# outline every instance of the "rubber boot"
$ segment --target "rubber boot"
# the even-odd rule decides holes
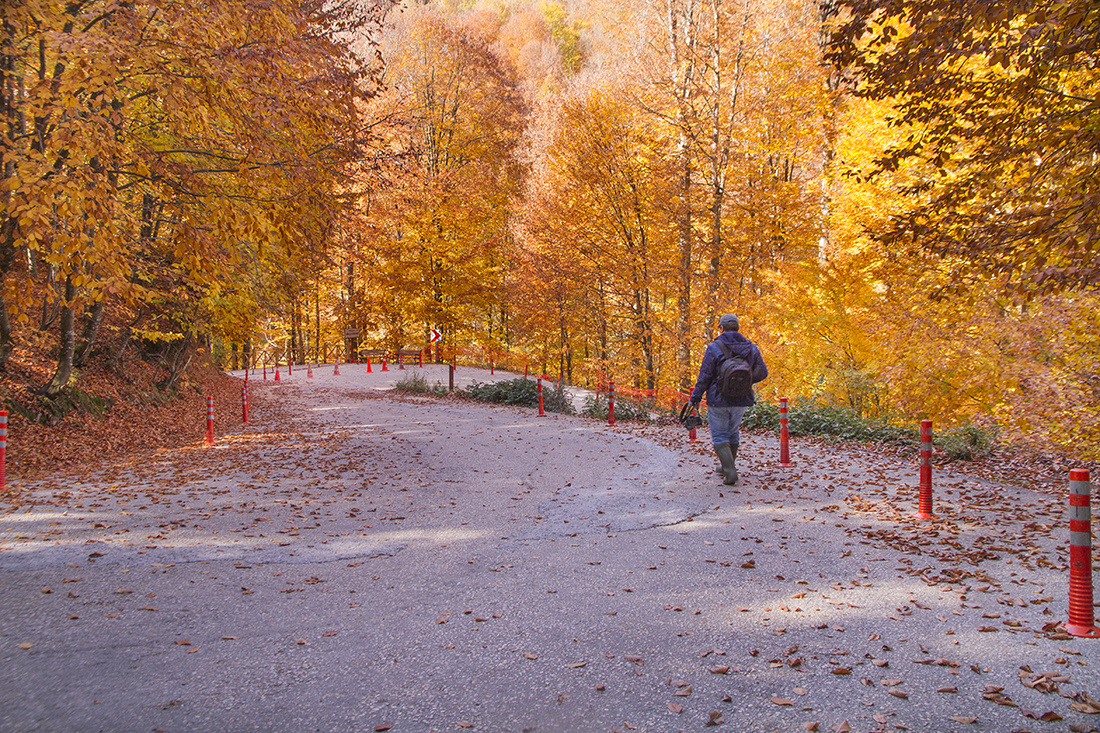
[[[736,461],[739,448],[739,444],[730,443],[732,460],[731,463],[733,479],[735,485],[739,479],[739,477],[736,466]]]
[[[724,476],[725,472],[720,460],[714,468],[713,473],[717,475]]]
[[[731,444],[725,443],[715,446],[715,451],[721,462],[723,470],[723,483],[726,485],[736,485],[738,477],[737,476]]]

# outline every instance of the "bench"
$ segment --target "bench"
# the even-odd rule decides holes
[[[383,349],[360,349],[358,353],[360,361],[382,361],[386,356],[387,352]]]
[[[396,351],[396,358],[399,369],[403,369],[406,363],[414,363],[419,367],[423,367],[423,349],[418,350],[404,349]]]

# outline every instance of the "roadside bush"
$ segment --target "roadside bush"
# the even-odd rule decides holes
[[[438,396],[445,396],[448,390],[438,381],[433,385],[429,385],[425,377],[418,373],[411,373],[401,378],[395,385],[396,390],[404,392],[422,394],[432,394]]]
[[[615,415],[616,421],[633,422],[651,422],[652,419],[649,406],[629,400],[615,399]],[[587,397],[580,414],[589,417],[606,421],[609,417],[608,401],[606,395]]]
[[[995,441],[995,434],[991,431],[976,425],[968,423],[934,436],[934,443],[939,446],[949,458],[970,461],[988,456],[992,451]]]
[[[757,401],[745,414],[742,421],[742,426],[748,429],[755,429],[780,430],[779,406],[771,402]]]
[[[913,443],[919,439],[919,431],[914,428],[901,427],[879,419],[868,419],[852,408],[831,406],[812,401],[791,408],[789,429],[792,435],[830,435],[846,440],[884,442]]]
[[[485,383],[474,383],[459,392],[462,396],[479,401],[537,408],[538,404],[537,381],[523,378],[517,378],[509,381]],[[545,411],[568,414],[574,414],[574,409],[570,397],[564,386],[560,386],[555,383],[545,382],[543,386],[543,402]]]

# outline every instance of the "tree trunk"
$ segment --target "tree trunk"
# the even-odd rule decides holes
[[[76,366],[81,367],[85,365],[97,342],[103,318],[105,307],[105,300],[100,300],[93,304],[90,312],[86,310],[84,317],[84,327],[79,346],[76,351],[74,361]]]
[[[72,276],[68,275],[65,280],[64,289],[64,300],[60,305],[60,345],[55,374],[46,388],[45,393],[47,397],[54,398],[58,396],[68,384],[72,375],[75,340],[74,315],[72,304],[76,290],[72,282]]]
[[[3,297],[2,288],[0,288],[0,369],[5,366],[11,354],[14,344],[12,339],[12,335],[7,305]]]

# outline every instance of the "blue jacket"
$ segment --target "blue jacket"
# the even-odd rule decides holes
[[[717,342],[719,340],[726,344],[732,353],[742,355],[752,368],[754,384],[767,378],[768,370],[757,346],[736,331],[722,332],[715,341],[709,344],[704,354],[697,381],[691,396],[691,401],[697,405],[705,392],[709,407],[752,406],[755,401],[751,390],[746,396],[734,398],[723,397],[718,391],[717,378],[718,368],[725,357]]]

